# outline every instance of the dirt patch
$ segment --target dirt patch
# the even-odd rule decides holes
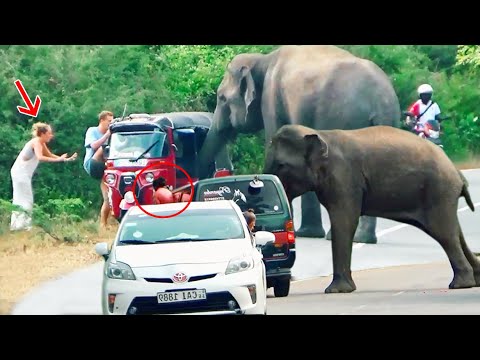
[[[480,158],[474,159],[474,158],[462,162],[458,162],[456,163],[456,167],[461,170],[478,169],[480,169]]]
[[[102,260],[93,250],[96,243],[105,241],[110,243],[114,236],[116,229],[112,229],[107,232],[99,233],[95,239],[86,237],[84,241],[73,244],[46,239],[40,240],[36,235],[35,231],[13,234],[7,234],[0,237],[0,314],[9,314],[17,302],[32,289],[44,282],[61,276],[70,272]]]

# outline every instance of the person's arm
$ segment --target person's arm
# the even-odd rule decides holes
[[[435,103],[435,109],[434,107],[435,115],[435,119],[439,121],[440,123],[443,120],[441,115],[441,111],[437,103]]]
[[[107,131],[102,137],[97,140],[94,139],[93,134],[93,129],[95,128],[90,128],[87,132],[86,136],[85,147],[91,147],[94,152],[98,150],[107,139],[109,138],[110,134],[110,130],[107,130]]]
[[[52,153],[51,152],[45,143],[43,145],[43,154],[48,157],[53,158],[58,158],[59,156]]]
[[[66,161],[67,157],[67,154],[54,158],[53,157],[45,156],[43,153],[43,149],[44,149],[41,143],[37,140],[33,142],[33,147],[35,154],[39,161],[50,162],[62,162]]]
[[[56,159],[56,158],[65,157],[65,161],[74,161],[77,157],[77,153],[72,154],[72,156],[68,157],[68,154],[66,153],[61,156],[51,153],[46,144],[44,142],[43,147],[43,154],[48,157]]]

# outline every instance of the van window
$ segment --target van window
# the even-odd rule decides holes
[[[264,183],[264,187],[259,189],[253,189],[249,186],[250,180],[245,180],[241,181],[235,181],[217,182],[214,184],[201,185],[198,190],[199,201],[232,200],[244,211],[250,208],[254,210],[256,215],[262,214],[281,213],[284,211],[277,188],[273,182],[268,180],[262,180]]]

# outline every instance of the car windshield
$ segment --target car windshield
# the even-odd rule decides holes
[[[158,158],[166,156],[167,149],[165,142],[166,134],[163,132],[120,132],[118,133],[113,133],[111,137],[109,159],[135,159],[141,155],[151,146],[156,143],[148,152],[144,154],[143,158]]]
[[[243,239],[245,236],[241,222],[236,212],[232,209],[215,209],[193,210],[189,211],[188,210],[177,216],[170,218],[157,218],[144,214],[133,216],[126,218],[121,228],[118,240],[119,245],[146,244],[180,242],[211,241],[216,241],[230,239]],[[172,211],[165,213],[154,213],[161,216],[171,215]]]
[[[199,201],[232,200],[244,211],[249,209],[253,209],[256,215],[275,213],[283,213],[283,208],[278,191],[273,181],[263,180],[264,187],[258,189],[254,189],[249,186],[251,180],[243,180],[241,181],[233,181],[217,182],[213,184],[207,184],[200,186],[198,191]]]

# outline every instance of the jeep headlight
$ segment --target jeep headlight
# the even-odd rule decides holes
[[[251,257],[237,257],[239,258],[235,258],[231,259],[229,263],[225,272],[226,275],[244,271],[248,270],[253,268],[254,266],[253,258]]]
[[[115,175],[113,174],[107,174],[105,178],[105,179],[107,183],[107,184],[112,185],[115,183]]]
[[[145,180],[149,183],[153,183],[154,179],[154,177],[153,173],[150,173],[150,172],[145,175]]]
[[[119,262],[115,263],[110,263],[108,266],[107,271],[107,275],[108,277],[113,279],[130,280],[136,280],[136,278],[131,268],[127,264]]]

